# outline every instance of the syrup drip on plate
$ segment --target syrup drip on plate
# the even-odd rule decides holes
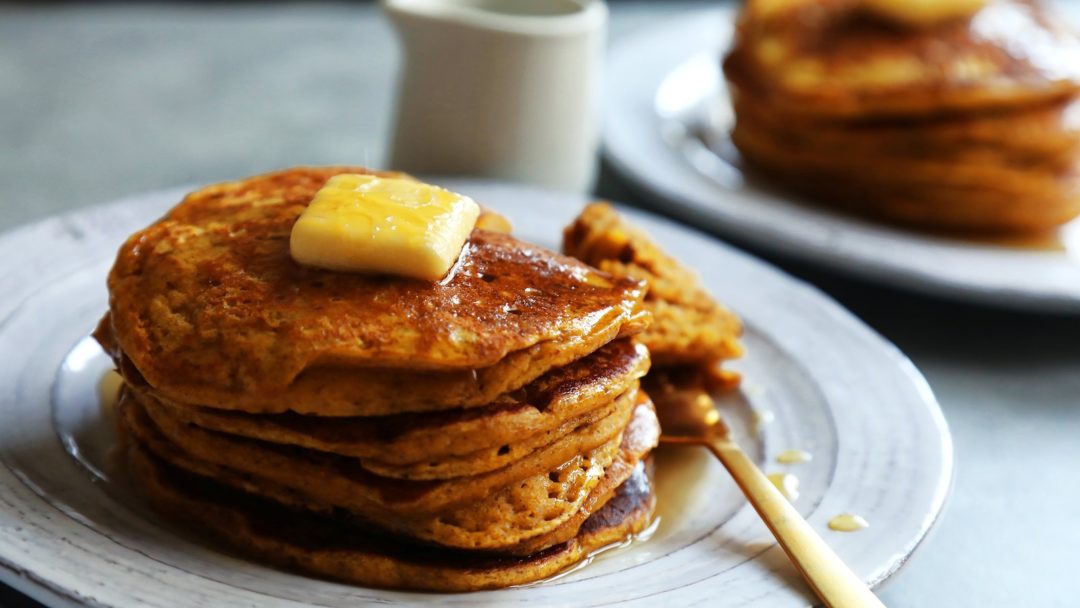
[[[812,460],[812,454],[806,451],[798,449],[789,449],[779,453],[776,457],[776,462],[783,464],[799,464],[808,462]]]
[[[799,479],[794,475],[789,473],[777,472],[768,474],[767,477],[786,499],[790,502],[795,501],[799,495]]]
[[[111,416],[119,396],[119,392],[124,382],[123,378],[114,370],[109,370],[104,374],[99,382],[99,401],[102,413],[107,416]]]
[[[835,516],[829,520],[828,527],[834,531],[849,532],[857,531],[869,527],[869,523],[862,517],[856,514],[844,513]]]

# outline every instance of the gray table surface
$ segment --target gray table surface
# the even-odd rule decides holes
[[[296,164],[381,163],[398,54],[389,28],[370,5],[282,4],[221,7],[208,4],[0,7],[0,229],[71,209],[150,189],[230,178]],[[957,460],[956,487],[945,517],[917,557],[881,593],[889,606],[1080,606],[1080,402],[1080,319],[1016,314],[931,300],[856,283],[804,267],[795,260],[773,260],[821,286],[910,355],[936,390],[954,434]],[[683,2],[640,2],[614,6],[611,37],[617,41],[656,20],[707,5]],[[608,172],[598,186],[602,195],[633,203],[643,200]],[[0,587],[0,605],[22,605],[26,600]]]

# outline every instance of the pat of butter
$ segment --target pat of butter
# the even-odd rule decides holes
[[[384,178],[370,175],[342,174],[329,178],[293,226],[290,239],[290,253],[298,263],[333,270],[393,274],[435,281],[444,277],[456,261],[479,216],[479,206],[471,199],[439,187],[408,179]]]

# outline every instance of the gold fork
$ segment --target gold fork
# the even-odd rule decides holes
[[[662,430],[661,443],[705,446],[716,456],[732,476],[746,497],[817,596],[830,608],[883,607],[884,605],[832,550],[739,446],[733,441],[712,399],[703,391],[677,389],[659,396],[657,406]]]

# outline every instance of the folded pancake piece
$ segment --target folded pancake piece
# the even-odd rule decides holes
[[[738,317],[720,305],[702,286],[696,274],[660,249],[648,235],[628,222],[607,203],[595,203],[589,205],[564,232],[563,251],[614,276],[635,278],[646,282],[649,288],[645,298],[645,309],[651,313],[654,322],[637,338],[648,347],[654,365],[697,364],[709,365],[740,356],[742,349],[739,339],[743,328]]]
[[[288,239],[292,224],[327,178],[342,171],[367,172],[359,168],[294,169],[193,192],[157,223],[135,234],[122,246],[109,278],[110,313],[96,334],[114,358],[128,360],[121,368],[126,377],[135,373],[170,401],[262,413],[292,411],[330,416],[377,415],[484,405],[553,369],[587,355],[618,336],[637,333],[646,321],[639,307],[644,292],[638,281],[607,276],[577,261],[499,233],[475,229],[452,272],[440,283],[329,271],[298,265],[289,258]]]
[[[629,389],[649,368],[648,350],[625,339],[611,342],[592,354],[566,366],[551,371],[516,392],[504,396],[491,405],[474,408],[380,417],[328,418],[290,414],[255,415],[170,403],[157,398],[150,387],[139,387],[176,418],[207,429],[272,442],[362,458],[367,469],[385,475],[418,479],[451,477],[494,470],[566,434],[583,424],[610,414],[614,399]]]
[[[189,522],[203,532],[208,531],[253,557],[273,564],[355,584],[435,591],[467,591],[505,587],[531,582],[554,575],[598,549],[623,540],[647,527],[654,505],[650,476],[652,468],[642,461],[605,506],[590,517],[571,540],[527,557],[506,557],[414,546],[395,538],[388,539],[361,528],[291,510],[177,470],[134,446],[127,451],[134,477],[157,510]]]
[[[629,475],[628,469],[656,445],[660,431],[650,402],[642,395],[632,398],[632,418],[612,441],[546,469],[522,476],[521,471],[532,472],[536,467],[524,466],[479,480],[465,479],[458,483],[404,482],[360,474],[336,461],[316,462],[256,448],[236,454],[228,444],[196,435],[200,454],[192,455],[166,437],[126,390],[117,406],[125,432],[154,456],[186,471],[297,508],[325,514],[345,513],[395,533],[446,546],[527,554],[570,538],[587,515],[603,504],[613,488]],[[215,449],[226,453],[214,460],[202,460]]]

